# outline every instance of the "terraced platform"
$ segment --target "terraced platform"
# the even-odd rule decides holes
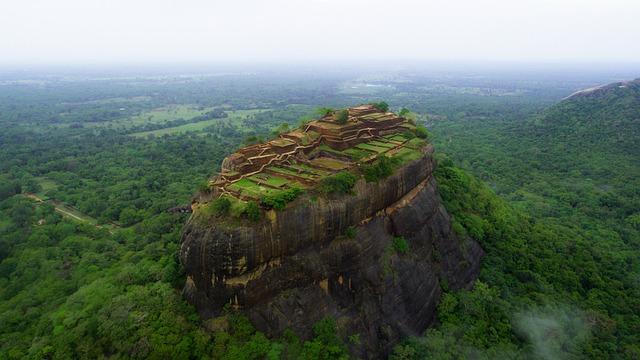
[[[324,178],[332,174],[371,162],[382,155],[406,161],[420,157],[419,147],[424,145],[424,140],[415,138],[412,131],[415,127],[408,120],[393,113],[381,111],[370,105],[365,105],[347,109],[349,115],[346,123],[341,124],[336,121],[333,114],[328,114],[322,118],[309,123],[302,129],[298,129],[265,143],[246,147],[229,156],[224,160],[221,173],[211,181],[210,185],[216,193],[229,195],[243,201],[259,200],[265,196],[274,195],[294,188],[303,189],[311,188]]]

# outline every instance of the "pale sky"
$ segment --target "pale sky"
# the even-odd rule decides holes
[[[262,62],[348,61],[423,60],[551,62],[640,62],[640,0],[451,0],[445,1],[411,0],[100,0],[2,0],[0,7],[0,63],[14,64],[218,62]]]

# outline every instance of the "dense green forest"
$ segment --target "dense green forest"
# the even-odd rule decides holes
[[[447,294],[439,307],[440,328],[427,331],[427,337],[413,339],[398,347],[394,357],[399,359],[432,357],[453,359],[463,357],[497,358],[526,357],[531,354],[544,358],[640,358],[640,260],[637,252],[640,247],[640,148],[636,145],[640,135],[640,81],[625,87],[612,87],[600,93],[570,97],[526,121],[515,121],[509,118],[484,121],[473,119],[434,123],[432,128],[437,135],[440,149],[451,154],[451,158],[441,161],[437,171],[440,190],[448,209],[460,225],[459,229],[480,240],[486,254],[480,278],[473,291]],[[452,159],[468,168],[492,186],[504,199],[498,198],[491,189],[465,172],[452,166]]]
[[[397,346],[392,358],[403,359],[479,357],[484,358],[640,358],[640,156],[637,140],[640,136],[640,99],[637,87],[616,88],[599,96],[577,96],[558,103],[562,97],[597,80],[536,80],[535,76],[485,78],[414,75],[409,82],[406,74],[380,87],[366,87],[375,81],[340,72],[331,76],[301,75],[218,76],[184,81],[115,78],[109,81],[41,80],[34,86],[4,79],[0,86],[0,309],[0,359],[43,358],[201,358],[250,359],[273,358],[345,358],[348,339],[339,338],[335,322],[328,318],[315,325],[315,337],[305,341],[290,332],[279,339],[268,339],[232,310],[224,320],[203,322],[179,294],[185,279],[176,256],[185,215],[167,213],[168,208],[188,203],[192,195],[216,171],[223,157],[244,143],[268,137],[313,115],[317,106],[342,106],[386,99],[394,109],[409,107],[429,126],[441,158],[437,174],[441,195],[454,218],[456,230],[479,239],[486,253],[480,279],[472,291],[447,292],[439,307],[438,326]]]

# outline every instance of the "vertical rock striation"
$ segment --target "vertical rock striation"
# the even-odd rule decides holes
[[[341,333],[346,336],[358,334],[361,343],[351,345],[351,351],[359,357],[376,358],[388,353],[394,344],[406,336],[420,334],[435,321],[436,306],[444,288],[457,289],[470,287],[478,274],[482,250],[475,240],[457,235],[452,230],[449,216],[441,203],[433,173],[435,162],[432,156],[433,149],[429,146],[424,151],[424,156],[405,165],[388,178],[373,184],[360,179],[355,187],[355,194],[331,198],[316,198],[302,196],[282,211],[269,211],[264,219],[257,223],[245,222],[232,226],[217,223],[205,224],[192,218],[185,227],[180,256],[188,276],[184,291],[186,297],[205,318],[217,316],[227,303],[244,311],[259,330],[276,337],[289,328],[304,337],[309,337],[314,323],[327,316],[336,317]],[[392,244],[395,237],[404,237],[410,249],[404,253],[395,250]],[[352,239],[342,235],[348,227],[354,227],[356,235]]]

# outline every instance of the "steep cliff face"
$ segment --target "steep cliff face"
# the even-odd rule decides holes
[[[435,165],[431,147],[427,147],[422,158],[411,162],[396,170],[393,175],[376,183],[367,183],[362,179],[355,185],[355,194],[331,198],[303,196],[292,203],[283,211],[269,211],[261,222],[244,222],[231,226],[220,223],[203,223],[192,218],[185,228],[180,256],[188,275],[184,293],[187,299],[196,306],[204,318],[216,316],[227,303],[246,313],[258,329],[276,337],[288,328],[304,337],[310,336],[313,323],[327,316],[335,317],[343,336],[359,334],[360,343],[350,345],[353,352],[360,357],[375,358],[387,353],[395,343],[405,336],[419,334],[434,322],[436,306],[444,288],[457,289],[471,286],[478,273],[482,250],[474,239],[460,237],[452,231],[450,219],[439,198],[436,182],[432,175]],[[400,251],[392,245],[397,237],[405,238],[409,251]],[[343,235],[348,227],[355,228],[355,236],[348,237]]]

